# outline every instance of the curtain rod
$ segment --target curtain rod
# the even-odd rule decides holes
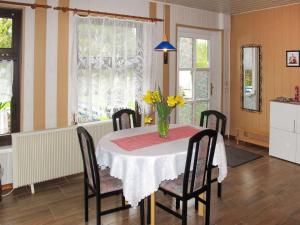
[[[28,6],[32,8],[32,9],[39,8],[43,8],[48,9],[53,7],[49,5],[37,4],[24,3],[20,2],[4,1],[0,0],[0,3],[5,4],[11,5],[24,6]]]
[[[145,17],[128,15],[124,14],[109,13],[105,12],[90,10],[79,9],[75,8],[63,7],[55,7],[52,9],[56,10],[60,10],[64,12],[71,11],[75,13],[76,14],[81,13],[94,14],[102,15],[107,16],[118,18],[127,18],[137,20],[147,21],[156,22],[163,22],[164,20],[162,19]]]

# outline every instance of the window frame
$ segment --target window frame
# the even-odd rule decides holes
[[[11,133],[9,134],[4,135],[0,135],[0,146],[11,145],[11,134],[20,131],[20,109],[21,111],[20,102],[20,68],[21,60],[22,28],[22,10],[17,9],[5,8],[0,8],[0,18],[9,18],[13,19],[12,45],[12,48],[0,48],[0,60],[13,60],[13,80],[12,91],[13,95],[11,101],[11,120],[10,118],[11,126]]]

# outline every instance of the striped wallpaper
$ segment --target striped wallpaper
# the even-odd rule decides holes
[[[55,10],[39,9],[34,10],[27,6],[24,10],[24,44],[23,57],[24,61],[22,93],[22,100],[21,127],[22,131],[38,130],[59,127],[63,127],[68,125],[68,85],[67,81],[68,77],[68,56],[69,52],[68,45],[69,16],[68,13],[59,12]],[[36,0],[35,2],[39,4],[49,4],[53,6],[69,6],[69,0]],[[34,3],[34,1],[25,1],[27,2]]]

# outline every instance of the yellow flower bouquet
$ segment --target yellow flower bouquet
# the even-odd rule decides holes
[[[177,105],[182,106],[186,103],[185,102],[182,96],[178,95],[179,96],[168,96],[166,100],[162,95],[160,88],[158,86],[158,89],[153,91],[147,91],[147,93],[143,96],[143,100],[148,104],[153,106],[154,111],[157,111],[158,117],[158,121],[157,126],[160,137],[166,138],[168,136],[169,124],[169,116],[172,111]],[[145,115],[145,116],[144,120],[145,124],[150,124],[152,123],[152,119],[150,115]]]

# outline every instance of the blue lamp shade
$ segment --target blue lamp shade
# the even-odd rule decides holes
[[[167,38],[165,34],[164,39],[160,44],[156,46],[154,50],[159,51],[163,51],[164,53],[164,64],[168,64],[168,51],[176,51],[176,48],[167,41]]]
[[[155,47],[155,50],[160,51],[176,51],[176,48],[167,41],[162,41],[160,44]]]

